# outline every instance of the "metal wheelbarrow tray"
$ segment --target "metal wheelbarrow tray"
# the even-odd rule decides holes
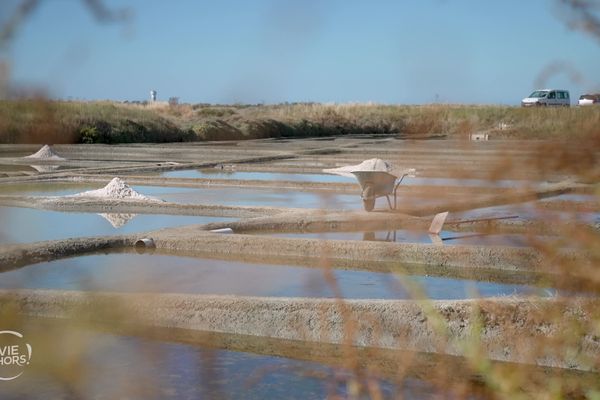
[[[354,171],[352,173],[357,179],[362,189],[361,197],[363,202],[364,209],[367,211],[373,211],[376,199],[380,197],[386,197],[390,209],[396,209],[397,204],[396,195],[396,191],[406,174],[402,175],[400,178],[387,172],[381,171]],[[393,206],[390,199],[389,195],[393,195]]]

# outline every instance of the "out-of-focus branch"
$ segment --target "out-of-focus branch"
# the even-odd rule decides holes
[[[600,11],[600,0],[556,0],[560,10],[559,14],[559,18],[563,20],[570,29],[580,31],[591,36],[600,41],[600,17],[598,14]],[[554,61],[546,66],[538,75],[534,83],[534,87],[539,88],[545,87],[548,80],[554,76],[561,74],[567,75],[571,82],[579,84],[586,84],[585,80],[581,73],[572,65],[564,61]]]
[[[33,12],[41,3],[42,0],[21,0],[17,2],[12,13],[4,22],[0,24],[0,99],[7,98],[9,91],[9,78],[10,66],[8,61],[2,58],[2,51],[6,49],[14,37],[19,27]],[[118,9],[112,9],[106,6],[103,0],[80,0],[86,8],[87,8],[97,21],[109,23],[125,23],[129,21],[131,17],[131,13],[129,9],[124,8]]]
[[[558,0],[559,4],[566,9],[566,14],[561,13],[562,18],[566,20],[567,25],[572,29],[581,31],[592,36],[600,42],[600,17],[598,14],[600,11],[600,2],[596,0]]]
[[[4,46],[11,40],[15,33],[18,27],[33,11],[39,4],[39,0],[22,0],[18,5],[12,16],[6,21],[4,25],[0,27],[0,49]]]
[[[556,61],[549,64],[542,69],[535,80],[534,87],[539,88],[545,87],[548,80],[552,77],[561,74],[567,75],[572,82],[580,84],[584,84],[584,79],[580,72],[572,65],[570,63],[563,61]]]
[[[42,0],[21,0],[18,4],[13,14],[0,28],[0,48],[4,47],[11,41],[14,36],[16,31],[21,23],[39,6]],[[88,8],[92,15],[100,22],[126,22],[131,18],[131,14],[130,10],[125,8],[119,9],[111,9],[106,6],[102,0],[81,0],[84,5]]]
[[[103,22],[127,22],[131,17],[131,12],[128,8],[116,9],[112,10],[105,6],[102,0],[82,0],[98,21]]]

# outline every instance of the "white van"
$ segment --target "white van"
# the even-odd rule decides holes
[[[546,89],[537,90],[532,93],[521,101],[521,107],[540,106],[559,106],[570,107],[570,98],[568,90]]]

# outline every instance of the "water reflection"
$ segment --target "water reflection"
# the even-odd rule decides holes
[[[335,175],[323,174],[293,173],[259,172],[229,170],[225,169],[199,169],[181,170],[165,172],[160,176],[176,178],[196,178],[219,179],[254,180],[275,180],[301,182],[321,182],[332,183],[337,182],[342,183],[355,182],[354,178],[349,178]]]
[[[400,386],[365,370],[361,377],[346,369],[310,361],[212,348],[196,344],[170,342],[98,332],[64,323],[62,329],[50,326],[43,341],[33,339],[32,346],[38,350],[38,362],[17,380],[0,384],[0,397],[4,399],[68,399],[73,398],[106,399],[299,399],[348,398],[352,380],[360,384],[366,393],[367,384],[387,399],[399,394],[408,399],[433,398],[436,391],[431,385],[417,379],[405,378]],[[36,335],[41,335],[41,327],[37,327]]]
[[[313,238],[327,240],[354,240],[390,242],[403,243],[416,243],[446,245],[468,245],[491,246],[504,246],[525,247],[531,245],[531,237],[524,234],[485,234],[474,232],[465,232],[441,231],[439,235],[432,235],[425,231],[409,230],[396,230],[392,231],[341,232],[307,233],[297,233],[275,234],[273,236],[281,237],[300,238]]]
[[[474,280],[350,270],[331,270],[332,279],[327,279],[324,271],[319,268],[258,264],[233,261],[146,254],[109,254],[105,255],[92,255],[41,263],[0,274],[0,289],[46,289],[130,292],[182,293],[251,296],[300,297],[335,297],[337,287],[343,298],[356,299],[411,299],[410,289],[416,286],[421,287],[430,299],[462,299],[471,298],[475,292],[484,297],[537,294],[542,296],[555,295],[555,290],[548,291],[527,285],[484,282]]]
[[[63,212],[13,207],[0,207],[0,214],[2,218],[0,222],[0,244],[17,243],[29,243],[39,241],[103,235],[126,234],[192,224],[202,224],[227,220],[229,218],[215,217],[174,215],[128,214],[106,214]]]
[[[300,208],[317,208],[350,209],[362,208],[359,190],[356,194],[344,194],[324,192],[314,192],[294,191],[282,189],[221,188],[215,189],[197,189],[174,187],[134,186],[133,189],[148,196],[157,197],[170,202],[189,204],[214,204],[236,206],[254,206]]]
[[[36,171],[44,173],[47,172],[52,172],[59,169],[59,166],[57,165],[32,165],[30,166],[36,170]]]
[[[122,227],[134,218],[135,218],[137,214],[117,213],[101,213],[97,215],[99,215],[110,223],[113,227],[117,229]]]

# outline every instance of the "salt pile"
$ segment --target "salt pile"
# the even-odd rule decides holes
[[[359,164],[330,169],[323,169],[323,172],[333,174],[354,178],[355,177],[351,172],[374,171],[386,172],[395,176],[399,176],[403,175],[403,171],[397,169],[390,163],[381,159],[374,158],[372,159],[366,160]]]
[[[135,217],[137,216],[137,214],[119,213],[101,213],[97,215],[99,215],[109,222],[115,229],[121,228],[122,227]]]
[[[90,197],[108,199],[130,199],[150,201],[163,201],[159,199],[141,194],[134,190],[122,180],[116,176],[103,188],[84,192],[66,197]]]
[[[35,159],[54,160],[58,161],[61,160],[65,160],[65,158],[61,157],[53,151],[51,147],[47,145],[44,145],[39,151],[31,155],[25,157],[23,158],[30,159]]]

